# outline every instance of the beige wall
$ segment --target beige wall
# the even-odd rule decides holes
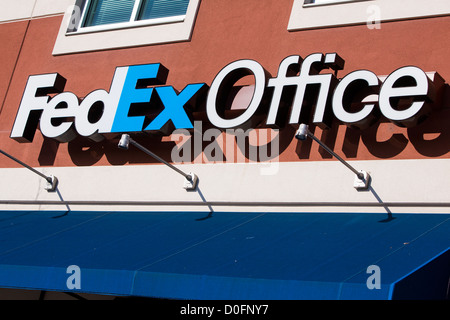
[[[47,175],[55,175],[59,180],[58,192],[49,193],[44,188],[45,180],[26,169],[0,169],[3,182],[0,186],[0,200],[91,201],[165,201],[170,202],[185,201],[202,202],[202,197],[207,201],[245,202],[261,202],[261,206],[214,206],[212,211],[268,211],[331,212],[387,212],[384,207],[360,207],[359,203],[400,202],[423,202],[432,204],[449,202],[450,181],[447,174],[450,169],[450,159],[436,159],[434,160],[400,160],[356,161],[350,162],[356,169],[370,172],[372,179],[372,189],[368,191],[358,191],[353,188],[354,174],[338,161],[233,164],[229,163],[181,165],[178,167],[185,172],[194,172],[199,178],[199,192],[188,192],[183,189],[184,178],[164,165],[113,166],[103,167],[57,167],[40,169]],[[69,205],[70,210],[160,210],[209,211],[208,206],[171,206],[130,205],[124,206],[102,205]],[[301,206],[295,207],[288,206],[270,207],[264,206],[264,202],[350,202],[354,205],[347,207],[320,206],[310,207]],[[432,207],[393,207],[388,209],[394,213],[450,213],[450,208],[436,208]],[[0,210],[68,210],[65,205],[12,205],[0,204]]]
[[[74,3],[74,0],[13,0],[15,1],[7,0],[0,0],[0,6],[3,10],[0,10],[0,21],[8,21],[26,19],[57,14],[62,14],[66,11],[68,7]]]
[[[387,211],[383,208],[363,208],[356,206],[362,202],[448,202],[450,159],[426,159],[410,143],[406,152],[411,160],[370,160],[352,162],[356,168],[369,171],[373,179],[373,191],[359,192],[353,188],[353,173],[335,160],[286,162],[263,164],[194,164],[179,166],[185,171],[192,171],[200,177],[200,192],[187,192],[182,188],[183,178],[162,165],[106,166],[105,156],[97,166],[61,167],[73,163],[65,149],[59,150],[59,166],[38,169],[57,176],[60,182],[57,194],[44,191],[44,180],[23,168],[0,168],[3,182],[0,186],[0,200],[91,201],[202,201],[201,194],[207,201],[316,202],[353,202],[355,207],[269,207],[213,207],[217,211],[262,211]],[[35,167],[40,146],[37,140],[33,144],[19,146],[9,138],[10,129],[23,93],[26,78],[32,73],[59,72],[68,78],[74,92],[88,92],[109,83],[115,66],[165,60],[179,86],[194,81],[210,81],[222,67],[237,57],[241,60],[250,55],[266,67],[271,62],[274,75],[281,58],[299,49],[313,53],[331,38],[328,48],[338,49],[348,61],[369,67],[376,72],[382,68],[389,70],[413,61],[428,71],[435,67],[443,70],[444,78],[448,74],[444,51],[434,47],[429,50],[427,46],[440,41],[439,35],[425,46],[427,50],[410,52],[414,59],[402,59],[403,54],[397,53],[403,43],[397,44],[397,37],[416,36],[410,29],[397,31],[387,28],[370,44],[376,47],[392,47],[393,54],[373,61],[371,54],[366,57],[342,40],[346,37],[367,37],[364,28],[345,28],[346,33],[334,39],[325,31],[310,37],[310,33],[287,33],[285,25],[275,32],[271,24],[264,24],[266,18],[261,10],[258,17],[253,17],[254,34],[259,34],[261,28],[274,32],[261,44],[247,41],[252,29],[239,33],[240,23],[232,24],[232,33],[228,24],[216,24],[217,16],[204,14],[196,26],[197,39],[186,45],[180,45],[180,51],[164,46],[151,46],[134,50],[131,56],[128,51],[102,52],[92,55],[72,55],[67,58],[50,56],[49,42],[29,37],[16,69],[16,81],[12,81],[11,89],[2,114],[4,119],[3,146],[6,150],[20,150],[16,156]],[[1,0],[0,20],[6,21],[58,14],[62,15],[75,0]],[[73,210],[210,210],[207,206],[196,207],[114,206],[69,206]],[[343,10],[349,6],[388,3],[383,0],[376,0],[306,8],[313,10]],[[1,204],[0,209],[33,209],[66,210],[65,206],[36,205],[32,206]],[[241,3],[233,2],[234,6],[222,4],[218,14],[231,21]],[[390,208],[394,212],[449,212],[449,208]],[[449,11],[448,0],[437,0],[425,7],[441,14]],[[294,0],[282,12],[289,13],[293,2],[291,20],[303,20],[295,15],[296,9],[305,11],[302,0]],[[392,5],[383,9],[383,13],[398,10],[405,2],[401,0],[388,0]],[[96,77],[80,73],[78,67],[83,62]],[[408,8],[419,13],[427,2],[410,0],[421,6]],[[59,17],[45,19],[52,26],[60,26]],[[205,12],[213,12],[211,2],[203,1]],[[72,36],[66,36],[63,23],[58,37],[77,39]],[[279,46],[276,52],[261,49],[274,44]],[[190,61],[206,61],[194,67],[189,66]],[[34,32],[39,31],[41,19],[34,24]],[[439,20],[435,28],[446,25],[442,19],[429,19]],[[280,3],[271,2],[272,7],[278,9]],[[393,40],[387,40],[393,31],[396,36]],[[429,41],[434,28],[423,41]],[[230,45],[237,50],[222,50]],[[97,43],[95,36],[87,44]],[[424,29],[432,24],[418,24]],[[347,70],[357,69],[353,63]],[[292,159],[298,158],[291,149]],[[186,53],[181,60],[179,52]],[[130,40],[125,36],[120,36],[125,41]],[[217,31],[207,27],[216,26]],[[436,54],[429,56],[433,49]]]

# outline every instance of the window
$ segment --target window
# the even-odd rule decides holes
[[[430,1],[418,0],[294,0],[288,27],[289,31],[308,29],[340,26],[347,25],[366,24],[374,19],[380,22],[449,15],[450,11],[449,0],[434,0]]]
[[[138,46],[183,41],[189,41],[190,39],[201,0],[72,0],[74,5],[66,11],[58,35],[53,51],[54,55]]]
[[[190,0],[104,0],[89,0],[85,2],[80,28],[85,28],[116,24],[122,25],[122,27],[127,25],[131,26],[139,22],[147,23],[151,20],[172,17],[177,17],[179,21],[185,17]]]
[[[141,9],[139,19],[150,19],[161,18],[167,16],[172,16],[185,15],[189,1],[190,0],[146,0]]]
[[[117,23],[128,22],[131,20],[131,17],[135,3],[135,0],[123,0],[119,1],[115,0],[91,0],[87,7],[83,24],[83,27],[94,26]]]

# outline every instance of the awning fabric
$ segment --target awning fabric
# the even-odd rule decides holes
[[[399,214],[390,219],[384,214],[362,213],[216,213],[210,214],[198,212],[66,212],[44,211],[0,211],[0,287],[93,293],[126,296],[138,296],[177,299],[223,300],[330,299],[379,299],[446,298],[450,273],[450,214]],[[71,275],[66,268],[72,265],[80,266],[80,289],[68,290],[67,279]],[[380,289],[368,289],[368,278],[376,273],[368,273],[368,266],[379,266]]]

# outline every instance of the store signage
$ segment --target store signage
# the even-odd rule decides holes
[[[257,61],[249,60],[239,60],[231,63],[219,72],[209,88],[206,100],[206,115],[211,124],[221,129],[242,127],[265,105],[267,114],[266,123],[268,127],[280,126],[286,119],[282,119],[280,110],[289,106],[288,121],[292,125],[311,118],[313,123],[322,127],[330,126],[334,118],[348,125],[363,128],[374,122],[380,114],[400,126],[413,126],[429,112],[426,104],[434,99],[434,85],[423,70],[414,66],[407,66],[395,70],[382,82],[376,74],[367,70],[356,70],[338,80],[333,73],[321,73],[323,69],[343,70],[344,60],[335,53],[314,53],[303,59],[297,55],[287,57],[279,65],[278,75],[272,78]],[[41,133],[46,137],[53,138],[66,143],[79,135],[96,140],[102,139],[105,134],[113,133],[163,130],[170,122],[175,129],[193,129],[193,120],[186,106],[208,87],[205,83],[189,84],[179,93],[171,86],[164,86],[168,70],[160,64],[148,64],[116,68],[109,92],[105,90],[94,90],[81,101],[73,92],[63,92],[66,80],[57,73],[30,76],[27,83],[10,137],[21,142],[31,142],[39,123]],[[254,93],[249,104],[242,113],[232,118],[225,117],[226,101],[235,82],[248,74],[254,77]],[[150,116],[151,109],[158,105],[158,114]],[[51,97],[50,93],[60,93]],[[368,99],[374,95],[377,99]]]

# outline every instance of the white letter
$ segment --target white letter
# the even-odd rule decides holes
[[[232,306],[228,305],[225,305],[225,312],[223,313],[227,314],[231,314],[232,312]]]
[[[89,137],[95,141],[103,140],[98,133],[107,133],[111,132],[112,125],[115,117],[119,101],[127,74],[128,67],[120,67],[116,69],[109,93],[104,90],[96,90],[87,95],[81,103],[77,113],[77,116],[75,122],[75,126],[78,133],[83,136]],[[103,103],[103,110],[100,118],[96,123],[91,123],[88,118],[90,109],[97,102]]]
[[[345,110],[345,106],[343,104],[344,96],[349,93],[347,89],[349,85],[356,81],[365,81],[369,87],[379,87],[380,82],[377,76],[373,72],[365,70],[359,70],[351,73],[344,77],[336,88],[333,98],[332,106],[335,117],[347,124],[351,124],[359,127],[363,127],[363,120],[367,118],[374,108],[374,104],[366,104],[360,111],[352,113]],[[351,92],[350,97],[354,97],[358,92]]]
[[[379,98],[379,104],[381,111],[385,117],[404,126],[407,126],[411,124],[416,124],[422,114],[421,110],[424,105],[426,100],[432,100],[433,88],[431,82],[425,73],[417,67],[411,66],[403,67],[395,71],[388,76],[381,87]],[[391,103],[391,98],[413,98],[414,102],[406,109],[397,111]]]
[[[76,95],[70,92],[64,92],[52,98],[44,110],[40,120],[40,129],[43,136],[50,138],[54,138],[61,142],[68,142],[75,138],[76,136],[72,127],[73,125],[73,121],[78,105],[78,99]],[[61,123],[57,125],[53,125],[52,119],[66,119],[68,118],[73,120],[71,121],[61,121]],[[64,107],[59,107],[62,105],[67,105]]]
[[[275,125],[278,111],[281,101],[283,90],[286,86],[292,86],[298,84],[298,76],[287,76],[294,71],[291,70],[296,70],[303,59],[297,55],[293,55],[286,58],[280,63],[277,77],[269,79],[268,83],[268,87],[273,87],[274,89],[267,119],[266,124],[271,125]]]
[[[56,73],[49,74],[30,76],[27,83],[11,134],[11,138],[21,142],[32,142],[37,126],[40,114],[47,105],[49,98],[46,94],[49,92],[55,92],[54,90],[57,85],[58,80],[62,78]],[[63,89],[64,85],[61,85],[59,89]]]
[[[232,128],[237,127],[245,123],[253,116],[262,100],[265,89],[266,81],[266,74],[262,66],[258,62],[251,60],[240,60],[230,64],[220,71],[212,83],[208,94],[207,101],[206,110],[209,121],[215,126],[221,128]],[[218,97],[219,93],[220,89],[231,85],[240,78],[246,75],[251,75],[253,74],[255,78],[255,85],[254,94],[250,103],[250,104],[244,113],[234,119],[225,119],[220,116],[217,109],[218,98],[222,101],[222,97]],[[222,102],[220,106],[220,111],[224,111],[224,106]],[[229,76],[231,74],[236,71],[238,69],[237,75]]]
[[[304,101],[307,85],[316,84],[320,85],[313,122],[320,124],[323,122],[326,107],[327,99],[329,95],[331,82],[333,75],[331,74],[310,74],[313,63],[322,63],[324,58],[321,53],[315,53],[306,57],[302,64],[299,76],[297,78],[297,89],[293,104],[289,124],[295,124],[299,123],[302,107]]]

